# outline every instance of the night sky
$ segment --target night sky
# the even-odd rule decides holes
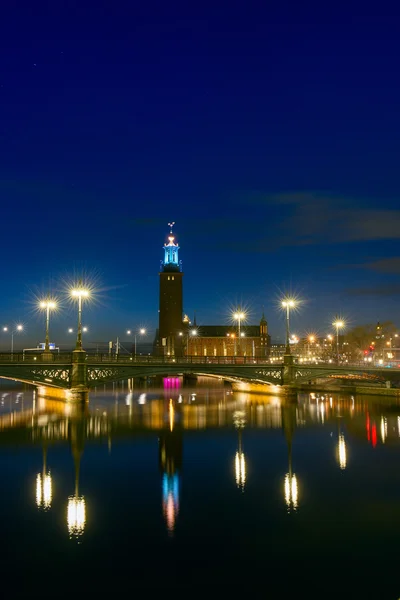
[[[258,323],[264,308],[273,340],[284,340],[284,319],[278,300],[289,291],[303,301],[298,312],[291,317],[292,332],[327,334],[337,313],[352,325],[397,319],[400,263],[399,149],[400,129],[400,27],[396,13],[368,14],[368,6],[318,3],[216,2],[78,2],[28,3],[5,1],[1,7],[0,56],[0,139],[1,273],[0,326],[24,323],[24,335],[14,339],[16,349],[44,341],[44,315],[36,311],[36,300],[50,291],[62,300],[62,308],[51,320],[51,339],[63,348],[69,343],[67,328],[75,326],[76,308],[65,299],[66,286],[81,275],[90,280],[96,292],[84,307],[83,322],[90,330],[84,344],[120,338],[128,328],[146,327],[152,340],[158,321],[158,272],[170,221],[175,221],[184,274],[184,310],[200,324],[229,323],[231,310],[240,302],[249,312],[249,323]],[[10,337],[0,332],[0,347],[8,347]]]

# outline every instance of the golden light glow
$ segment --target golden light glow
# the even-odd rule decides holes
[[[338,329],[344,327],[345,324],[344,321],[340,320],[335,320],[337,321],[333,322],[333,326],[337,328]]]
[[[67,522],[70,538],[74,537],[77,538],[81,537],[84,531],[85,526],[86,522],[86,513],[85,500],[83,496],[70,496],[68,500],[67,518]]]
[[[385,441],[387,437],[387,418],[386,418],[382,416],[380,425],[381,437],[382,443],[385,443]]]
[[[289,307],[291,308],[296,306],[296,302],[295,300],[290,298],[287,298],[281,302],[282,307],[286,307],[285,308]]]
[[[82,288],[73,288],[71,291],[71,296],[81,298],[87,298],[89,295],[89,290]]]
[[[298,504],[298,485],[296,475],[287,473],[285,477],[284,488],[285,500],[288,510],[288,511],[292,510],[297,510]]]
[[[49,472],[43,476],[39,473],[37,474],[36,481],[36,503],[39,508],[48,509],[51,507],[52,497],[52,481],[50,472]]]
[[[246,466],[245,457],[243,452],[236,452],[235,459],[235,470],[236,482],[237,486],[244,489],[245,484],[246,480]]]
[[[45,309],[55,309],[57,306],[56,302],[54,301],[41,301],[39,307]]]
[[[169,404],[169,417],[170,429],[171,433],[173,431],[174,423],[174,410],[173,401],[174,400],[170,399]]]
[[[241,320],[245,319],[246,315],[244,312],[240,311],[233,313],[233,318],[236,320]]]
[[[347,464],[346,442],[343,434],[339,434],[338,447],[338,453],[339,463],[340,469],[344,470],[346,468]]]

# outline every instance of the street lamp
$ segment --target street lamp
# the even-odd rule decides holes
[[[344,323],[342,320],[338,319],[336,319],[333,324],[333,325],[336,329],[336,336],[337,356],[337,362],[339,365],[339,329],[344,327]]]
[[[45,348],[45,352],[49,351],[49,326],[50,310],[55,309],[56,307],[56,302],[54,301],[47,300],[45,301],[40,302],[40,308],[45,309],[46,309],[46,327]]]
[[[312,356],[311,355],[311,345],[315,340],[315,336],[311,335],[309,336],[308,337],[308,357]]]
[[[141,335],[145,335],[146,333],[146,329],[142,328],[140,328],[138,332],[135,332],[134,337],[134,354],[136,357],[137,349],[137,333],[139,333]],[[126,334],[131,335],[131,330],[128,330]]]
[[[14,342],[14,334],[19,332],[23,330],[23,326],[21,325],[17,325],[16,328],[11,331],[11,353],[13,356]],[[8,327],[6,326],[2,328],[4,332],[8,332]]]
[[[88,327],[84,326],[83,328],[82,326],[82,332],[86,332],[88,331]],[[73,328],[69,328],[68,331],[68,333],[73,333],[74,331],[74,329]]]
[[[83,350],[82,345],[82,298],[88,298],[90,292],[86,289],[84,289],[80,283],[79,287],[75,288],[71,290],[71,296],[78,299],[78,326],[77,335],[76,350],[81,351]]]
[[[186,356],[190,355],[189,354],[189,335],[192,336],[196,336],[198,333],[197,329],[187,330],[186,341]]]
[[[241,335],[241,321],[245,319],[246,315],[240,308],[239,306],[238,309],[233,315],[233,318],[238,321],[238,336],[240,339]]]
[[[285,354],[290,354],[289,330],[290,309],[295,307],[296,303],[295,300],[289,298],[285,298],[281,303],[282,307],[287,310],[286,311],[286,347]]]

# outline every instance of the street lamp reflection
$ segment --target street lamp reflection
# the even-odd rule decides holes
[[[68,501],[67,518],[67,522],[70,538],[77,538],[81,537],[83,533],[85,528],[86,518],[86,511],[85,500],[83,496],[74,496],[69,497]]]

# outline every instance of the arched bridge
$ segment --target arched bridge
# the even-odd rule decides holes
[[[400,370],[383,368],[367,367],[363,364],[340,366],[329,364],[310,365],[270,363],[264,359],[249,357],[203,357],[193,356],[177,358],[165,357],[121,355],[116,357],[108,355],[90,355],[83,351],[68,353],[7,354],[0,354],[0,378],[64,389],[88,389],[110,382],[132,378],[143,378],[151,376],[209,375],[233,382],[247,382],[280,386],[287,385],[299,385],[316,379],[327,378],[365,380],[377,383],[388,381],[400,381]]]

